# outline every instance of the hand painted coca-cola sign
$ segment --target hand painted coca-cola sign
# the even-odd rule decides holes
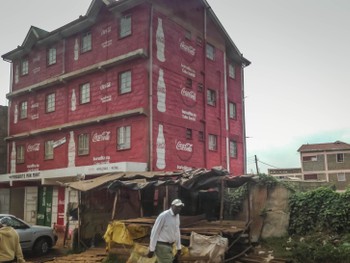
[[[193,107],[195,106],[197,102],[196,97],[196,92],[192,90],[186,88],[182,86],[180,93],[181,93],[181,97],[183,102],[186,106]]]
[[[181,41],[180,45],[180,49],[192,56],[195,56],[196,52],[196,49],[193,47],[189,45],[188,45],[183,41]]]
[[[196,76],[196,71],[189,66],[185,65],[186,64],[181,63],[181,71],[185,74],[193,78],[197,77]]]
[[[179,140],[180,141],[177,141],[175,146],[177,151],[177,155],[181,161],[187,161],[191,159],[193,152],[193,144],[191,143],[185,142],[185,143]]]
[[[92,136],[92,142],[108,141],[110,140],[110,136],[111,132],[109,131],[103,131],[103,132],[99,134],[97,133],[93,133]]]
[[[40,143],[37,143],[33,144],[29,144],[27,147],[27,152],[30,152],[39,151],[40,145]]]

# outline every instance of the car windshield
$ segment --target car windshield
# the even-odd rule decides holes
[[[0,223],[2,223],[4,225],[10,226],[16,229],[20,229],[27,228],[27,225],[22,222],[19,220],[13,217],[7,216],[0,216]]]

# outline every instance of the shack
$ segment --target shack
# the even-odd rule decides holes
[[[77,217],[78,223],[78,246],[88,247],[102,239],[109,225],[114,221],[120,221],[126,225],[135,224],[146,227],[150,230],[158,214],[168,208],[173,199],[179,198],[186,204],[181,213],[181,232],[183,243],[188,246],[193,232],[203,235],[213,236],[218,235],[227,237],[228,242],[227,246],[228,252],[244,235],[248,241],[246,245],[241,248],[235,249],[234,253],[227,253],[227,257],[234,257],[249,249],[249,228],[250,220],[249,209],[242,220],[235,220],[225,218],[225,206],[224,193],[231,188],[236,188],[255,179],[251,176],[238,176],[232,177],[226,170],[219,168],[214,168],[210,170],[200,169],[187,171],[128,173],[123,172],[105,175],[97,178],[69,183],[69,187],[78,191]],[[118,250],[118,243],[109,248],[114,252],[127,254],[131,251]],[[137,241],[147,244],[147,238]]]

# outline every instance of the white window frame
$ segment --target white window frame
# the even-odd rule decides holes
[[[212,45],[208,43],[206,45],[206,57],[211,60],[214,60],[215,58],[215,47]]]
[[[85,83],[81,85],[80,84],[79,95],[79,100],[80,104],[85,104],[90,102],[90,83]]]
[[[48,65],[52,65],[56,63],[56,56],[57,54],[56,47],[52,47],[48,49],[47,57],[47,61]]]
[[[44,159],[46,160],[50,160],[54,159],[54,150],[53,145],[54,141],[52,140],[48,140],[50,141],[45,141],[44,150]]]
[[[231,63],[229,65],[229,77],[233,79],[235,79],[235,65]]]
[[[131,92],[132,78],[131,74],[131,70],[129,70],[127,71],[121,72],[119,75],[119,94],[123,94]]]
[[[54,112],[55,110],[55,93],[51,93],[46,96],[46,113]]]
[[[236,103],[232,102],[229,102],[229,118],[234,119],[238,118],[237,117],[237,108]]]
[[[208,141],[208,149],[211,151],[217,151],[217,135],[209,134]]]
[[[231,158],[237,158],[237,142],[233,140],[230,140],[229,145],[229,149],[230,153],[229,153]]]
[[[211,89],[208,89],[207,92],[207,104],[212,106],[216,106],[216,91]]]
[[[127,14],[129,15],[125,15],[120,18],[119,36],[121,38],[123,38],[132,34],[132,18],[131,14]]]
[[[344,153],[340,153],[336,154],[336,162],[339,163],[344,163],[344,159],[345,159]]]
[[[29,63],[28,59],[23,59],[21,62],[21,75],[27,75],[29,72]]]
[[[346,180],[346,178],[345,173],[337,173],[337,181],[340,182],[345,182]]]
[[[79,156],[88,155],[89,153],[89,142],[90,138],[89,134],[85,133],[83,133],[78,135],[78,154]]]
[[[28,106],[28,105],[27,101],[24,101],[20,103],[20,119],[25,119],[27,118]]]
[[[117,150],[121,150],[130,149],[131,147],[131,126],[123,126],[117,128]]]
[[[90,31],[88,32],[86,32],[82,34],[81,39],[81,53],[83,53],[91,50],[92,48],[92,36]]]
[[[25,161],[25,149],[24,145],[19,145],[17,146],[16,147],[16,164],[23,164]]]

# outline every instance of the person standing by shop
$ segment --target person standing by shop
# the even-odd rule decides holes
[[[163,211],[157,218],[151,232],[150,239],[149,252],[147,256],[150,258],[154,256],[154,253],[157,257],[157,263],[172,263],[174,259],[172,251],[173,244],[176,244],[177,253],[175,256],[176,259],[181,253],[181,246],[180,223],[180,219],[179,214],[184,205],[180,199],[176,199],[172,201],[170,209]]]
[[[22,251],[19,241],[19,237],[17,232],[11,227],[6,225],[6,223],[3,219],[3,221],[0,221],[0,262],[5,263],[15,262],[19,263],[23,263],[25,262]]]

